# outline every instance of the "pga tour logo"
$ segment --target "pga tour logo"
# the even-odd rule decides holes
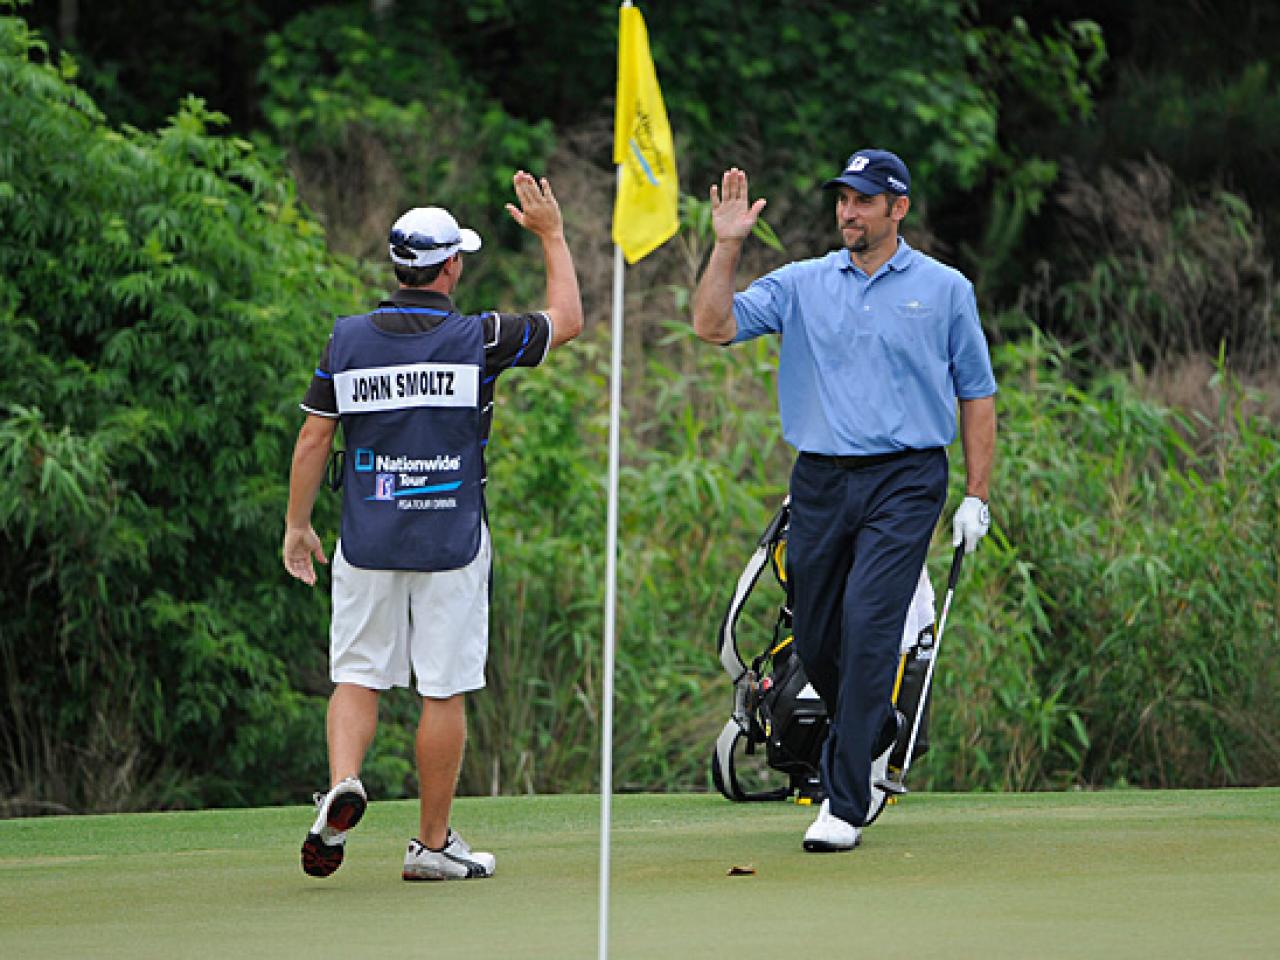
[[[395,499],[395,474],[387,473],[378,473],[375,478],[375,500],[388,501]]]

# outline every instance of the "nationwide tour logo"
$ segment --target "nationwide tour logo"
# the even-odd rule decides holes
[[[430,458],[418,458],[401,455],[392,456],[378,453],[368,448],[360,448],[355,451],[354,470],[358,473],[374,473],[374,493],[364,499],[368,501],[393,501],[455,491],[461,487],[462,479],[445,480],[438,474],[458,473],[462,468],[462,456],[450,454],[438,454]],[[438,509],[456,506],[452,498],[432,500],[432,508]],[[415,504],[414,509],[425,509],[421,504]]]

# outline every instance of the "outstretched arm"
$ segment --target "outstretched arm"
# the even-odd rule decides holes
[[[338,419],[309,415],[300,430],[293,455],[282,557],[285,568],[291,575],[309,585],[314,585],[316,578],[312,557],[322,563],[328,562],[319,539],[311,525],[312,508],[322,480],[338,421]]]
[[[703,340],[720,344],[728,343],[738,333],[733,313],[733,299],[736,271],[741,253],[742,243],[750,233],[767,201],[761,197],[752,204],[748,198],[748,181],[746,173],[737,168],[732,168],[723,174],[719,192],[714,184],[710,189],[713,227],[716,235],[716,242],[693,297],[693,317],[695,333]]]
[[[519,205],[508,203],[505,208],[516,222],[539,237],[544,253],[548,307],[547,312],[551,320],[552,332],[551,347],[557,347],[577,337],[583,329],[583,311],[576,272],[564,232],[561,211],[547,179],[538,180],[522,169],[513,176],[513,184]]]

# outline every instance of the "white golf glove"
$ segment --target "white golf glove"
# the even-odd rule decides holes
[[[963,542],[966,554],[974,553],[980,539],[986,535],[990,526],[990,515],[987,503],[975,496],[966,496],[956,511],[953,518],[953,547],[959,547]]]

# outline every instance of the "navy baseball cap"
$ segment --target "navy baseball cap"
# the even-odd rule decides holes
[[[909,195],[910,188],[910,174],[904,162],[894,153],[879,149],[862,149],[850,156],[842,173],[824,184],[823,189],[830,189],[845,185],[871,197],[886,192],[901,196]]]

